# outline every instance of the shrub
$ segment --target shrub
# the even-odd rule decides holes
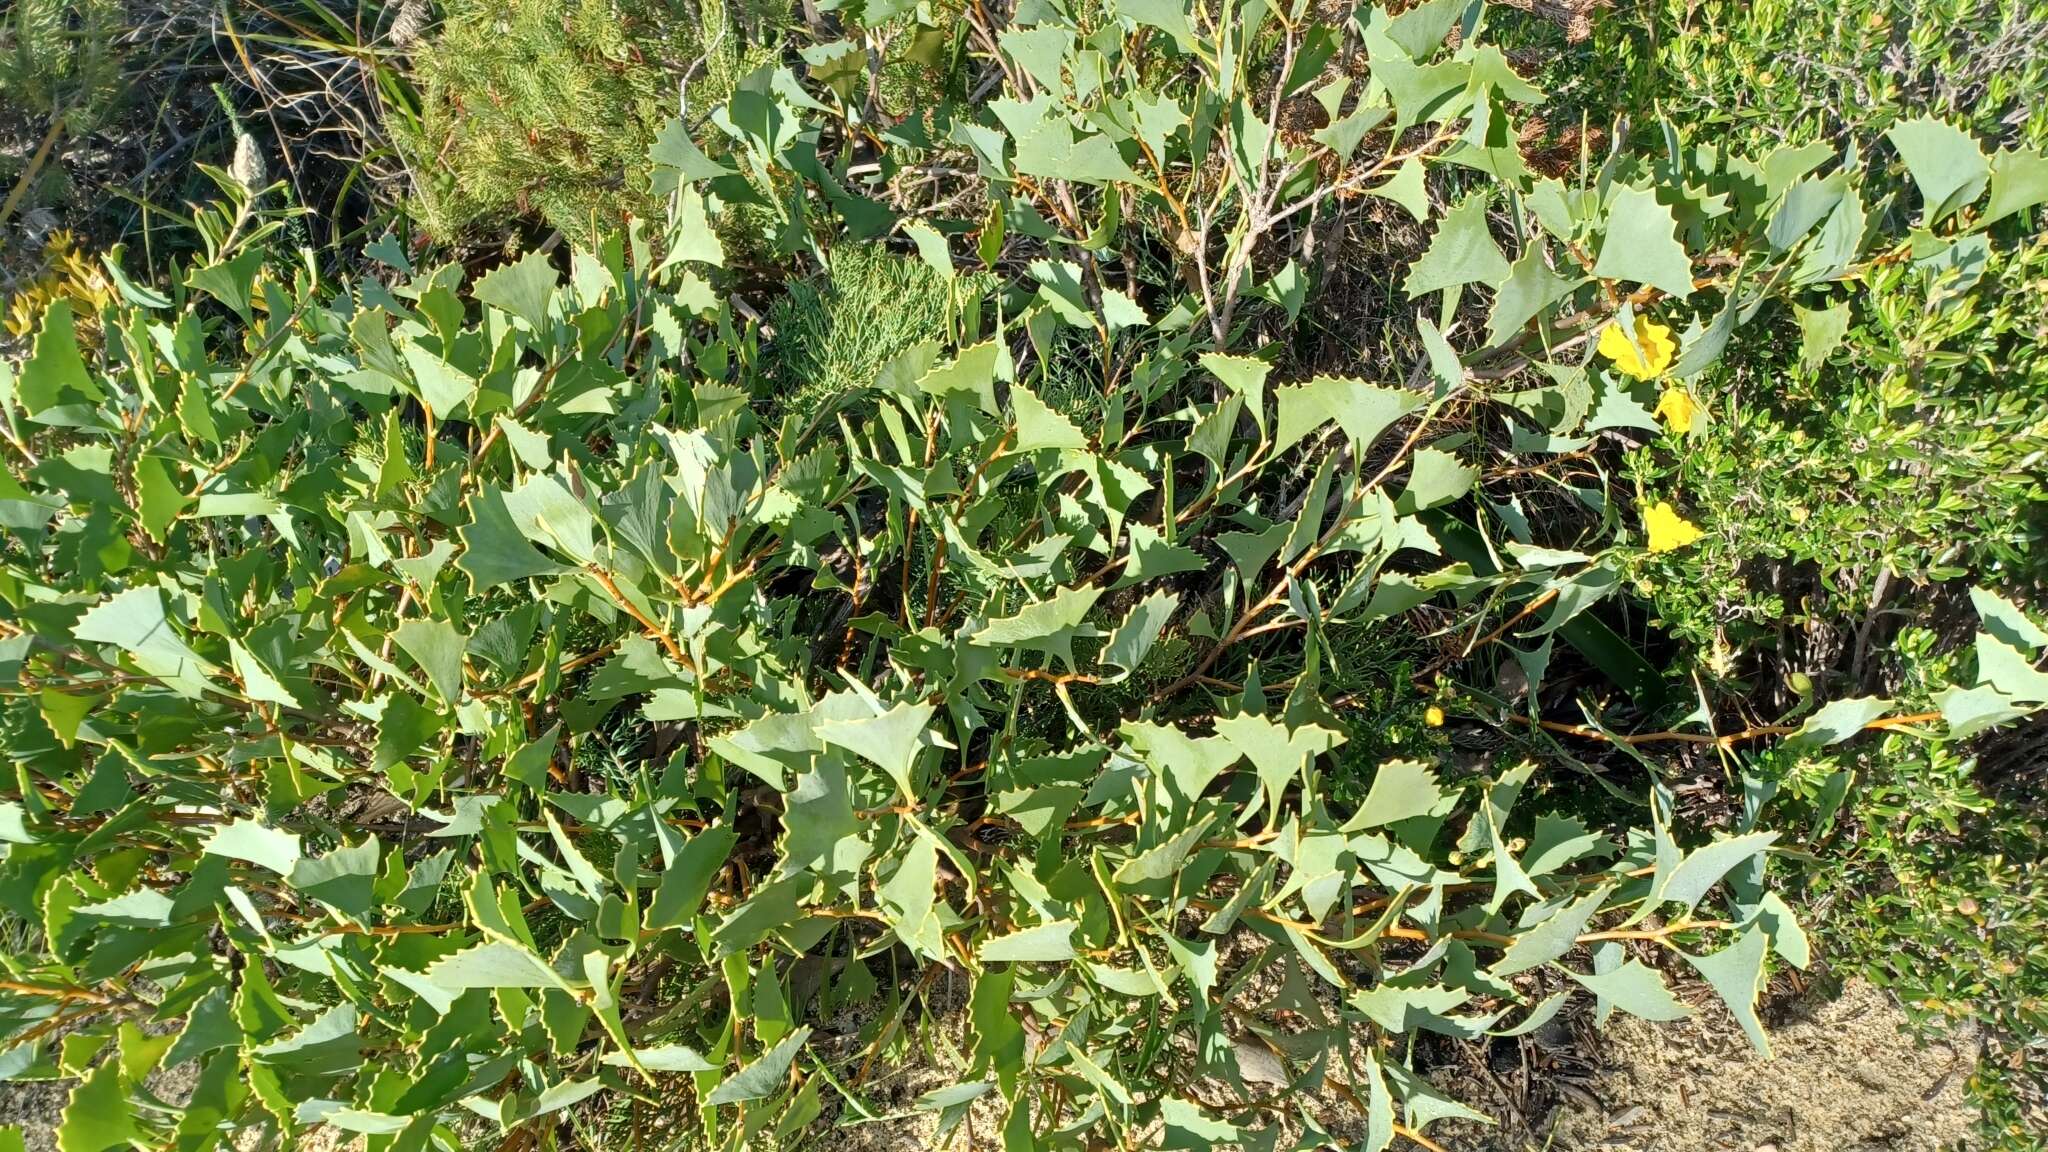
[[[860,45],[814,45],[812,85],[778,69],[709,117],[717,148],[665,132],[653,155],[667,226],[605,235],[558,267],[536,252],[475,279],[377,247],[389,274],[334,282],[262,252],[279,234],[257,191],[221,175],[229,205],[203,214],[207,257],[164,294],[122,281],[88,361],[68,301],[50,306],[27,361],[0,381],[8,436],[0,716],[16,783],[0,806],[0,900],[12,929],[0,1018],[18,1075],[77,1077],[59,1143],[204,1146],[330,1127],[394,1148],[547,1141],[594,1098],[688,1101],[653,1120],[661,1138],[734,1148],[800,1136],[825,1112],[872,1119],[868,1077],[954,978],[967,990],[946,1085],[917,1102],[947,1131],[982,1115],[1006,1147],[1270,1145],[1347,1122],[1372,1152],[1464,1111],[1416,1066],[1419,1034],[1514,1035],[1543,1026],[1575,998],[1658,1020],[1686,1014],[1672,979],[1702,980],[1764,1046],[1756,998],[1774,964],[1808,964],[1809,942],[1773,884],[1763,791],[1722,836],[1681,829],[1661,775],[1613,784],[1626,822],[1554,809],[1532,759],[1466,766],[1378,755],[1401,689],[1355,679],[1370,659],[1401,668],[1420,617],[1458,641],[1407,676],[1429,690],[1463,652],[1510,646],[1527,690],[1515,704],[1463,693],[1457,706],[1501,726],[1634,749],[1641,709],[1569,687],[1599,676],[1648,698],[1647,661],[1602,615],[1631,574],[1725,526],[1683,494],[1642,503],[1573,467],[1600,440],[1688,433],[1697,389],[1729,346],[1786,323],[1786,296],[1867,274],[1866,167],[1821,156],[1620,153],[1569,183],[1524,168],[1511,115],[1541,98],[1484,39],[1480,7],[1441,2],[1339,28],[1257,7],[1221,25],[1170,5],[974,32],[996,100],[882,128],[831,65]],[[942,280],[978,263],[1004,278],[995,306],[847,378],[829,425],[762,395],[760,340],[717,290],[735,217],[794,252],[897,236]],[[1312,226],[1364,195],[1391,201],[1432,229],[1405,281],[1417,361],[1386,380],[1279,371],[1254,340],[1313,286]],[[1832,700],[1797,724],[1680,737],[1727,749],[1767,736],[1807,750],[1943,724],[1961,738],[2048,705],[2039,622],[1985,594],[1974,661],[1925,715],[1864,695]],[[1930,263],[1973,253],[2035,154],[1983,159],[1969,135],[1922,121],[1905,144]],[[196,1064],[189,1103],[153,1100],[152,1072]],[[850,1050],[822,1035],[854,1004],[873,1004]],[[1272,119],[1307,99],[1330,123],[1299,133]]]
[[[2048,445],[2048,377],[2038,299],[2048,267],[2038,211],[2015,213],[1992,227],[2004,242],[1967,273],[1900,259],[1871,270],[1852,291],[1808,295],[1778,339],[1740,341],[1713,371],[1706,421],[1676,452],[1635,452],[1625,465],[1632,482],[1653,497],[1676,493],[1725,512],[1728,529],[1645,569],[1637,589],[1653,624],[1683,641],[1666,659],[1670,674],[1696,678],[1709,708],[1797,718],[1822,698],[1862,694],[1896,695],[1908,711],[1923,711],[1970,656],[1968,586],[1988,587],[2039,612],[2047,501],[2038,461]],[[1876,978],[1931,1027],[1969,1020],[1985,1029],[1990,1051],[1976,1080],[1987,1147],[2029,1149],[2048,1118],[2041,1005],[2048,974],[2031,956],[2048,904],[2023,874],[2045,814],[2025,734],[1987,740],[1909,741],[1758,755],[1746,767],[1806,802],[1828,798],[1834,834],[1785,879],[1835,970]],[[1657,107],[1676,124],[1710,126],[1734,149],[1816,141],[1839,149],[1902,121],[1937,115],[2004,147],[2038,148],[2048,136],[2038,97],[2048,72],[2038,5],[1856,3],[1829,7],[1768,1],[1738,10],[1673,2],[1617,12],[1582,50],[1551,54],[1547,74],[1599,119],[1613,106]],[[1894,227],[1911,221],[1911,175],[1895,166],[1867,194]]]

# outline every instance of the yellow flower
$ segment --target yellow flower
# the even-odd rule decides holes
[[[1673,362],[1678,347],[1669,327],[1638,315],[1635,319],[1634,339],[1617,323],[1610,323],[1602,330],[1597,347],[1598,352],[1614,363],[1618,371],[1639,380],[1650,380],[1662,375]]]
[[[1672,435],[1686,435],[1693,429],[1700,407],[1687,390],[1679,385],[1664,390],[1654,414],[1664,421]]]
[[[1653,553],[1673,551],[1690,545],[1704,535],[1701,529],[1678,514],[1668,501],[1660,501],[1647,509],[1644,518],[1648,549]]]
[[[1445,722],[1446,717],[1443,709],[1435,704],[1426,708],[1424,716],[1426,724],[1431,727],[1441,727]]]

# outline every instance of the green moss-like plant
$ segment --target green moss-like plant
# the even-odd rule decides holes
[[[0,224],[5,224],[24,203],[34,204],[27,196],[53,159],[63,153],[59,145],[67,134],[73,137],[96,130],[120,101],[122,63],[116,40],[121,28],[120,6],[110,0],[22,0],[0,15],[0,113],[26,115],[34,120],[41,139],[21,165],[0,168]]]
[[[739,78],[773,54],[754,42],[722,0],[454,0],[434,36],[413,60],[422,103],[418,120],[393,126],[413,173],[413,211],[430,233],[445,239],[500,224],[509,216],[535,216],[580,242],[628,214],[645,215],[657,207],[647,191],[646,151],[686,88],[692,106],[708,107],[727,96]]]
[[[993,290],[993,279],[981,274],[963,274],[949,280],[917,258],[895,254],[879,244],[844,244],[832,250],[829,270],[822,276],[793,283],[770,307],[767,320],[774,336],[765,353],[764,372],[783,411],[817,416],[856,390],[869,386],[889,361],[921,341],[944,337],[953,319],[976,305]]]

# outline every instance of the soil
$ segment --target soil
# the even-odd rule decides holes
[[[1437,1078],[1442,1089],[1503,1120],[1498,1128],[1447,1124],[1431,1130],[1450,1152],[1519,1152],[1541,1148],[1611,1152],[1941,1152],[1967,1143],[1977,1117],[1966,1096],[1966,1083],[1978,1052],[1972,1034],[1921,1044],[1905,1032],[1906,1016],[1888,994],[1866,983],[1851,983],[1832,1001],[1815,996],[1783,1005],[1769,1032],[1775,1056],[1767,1059],[1754,1052],[1718,1000],[1694,1001],[1699,1013],[1691,1020],[1665,1026],[1617,1016],[1600,1039],[1588,1074],[1563,1081],[1562,1104],[1532,1117],[1516,1108],[1511,1077],[1477,1071]]]
[[[51,1152],[55,1149],[54,1130],[75,1080],[0,1083],[0,1128],[17,1127],[24,1133],[28,1152]]]

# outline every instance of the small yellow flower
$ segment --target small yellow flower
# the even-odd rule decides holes
[[[1664,422],[1672,435],[1686,435],[1693,430],[1701,408],[1687,390],[1679,385],[1664,390],[1654,414]]]
[[[1444,710],[1440,706],[1432,705],[1425,709],[1424,720],[1429,727],[1441,727],[1445,723],[1446,717]]]
[[[1678,514],[1668,501],[1660,501],[1646,510],[1644,520],[1648,550],[1653,553],[1673,551],[1690,545],[1704,535],[1701,529]]]
[[[1602,330],[1597,347],[1598,352],[1614,363],[1618,371],[1639,380],[1651,380],[1663,374],[1673,362],[1678,347],[1669,327],[1638,315],[1635,319],[1634,339],[1617,323],[1610,323]]]

